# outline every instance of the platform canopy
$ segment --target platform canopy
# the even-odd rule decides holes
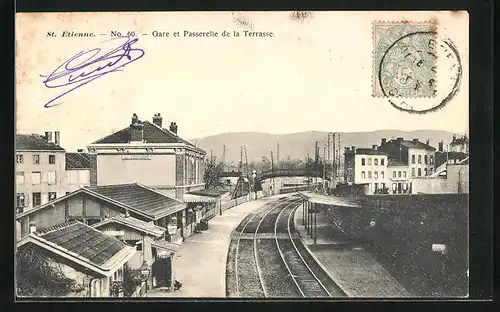
[[[328,205],[343,207],[357,208],[361,208],[361,205],[353,201],[340,197],[333,196],[329,196],[318,194],[311,192],[299,192],[299,196],[300,196],[304,199],[310,201],[308,202],[314,203]]]
[[[205,196],[192,194],[184,194],[183,198],[183,202],[186,203],[201,203],[212,202],[216,202],[219,200],[218,197]]]

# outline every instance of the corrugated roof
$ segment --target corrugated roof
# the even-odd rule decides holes
[[[24,134],[16,134],[16,150],[20,151],[24,150],[45,151],[45,150],[50,151],[65,151],[63,148],[53,143],[47,141],[43,136],[35,134],[28,135]]]
[[[66,153],[66,169],[90,169],[90,155],[86,153]]]
[[[181,138],[167,129],[160,128],[160,127],[148,121],[143,121],[143,140],[147,143],[183,143],[195,147],[195,145]],[[91,144],[102,144],[125,143],[130,143],[130,126],[129,126],[96,141]]]
[[[135,183],[133,184],[110,185],[96,186],[90,186],[85,188],[111,199],[115,200],[154,218],[161,217],[176,212],[185,208],[185,204],[178,200],[165,195],[141,185]]]
[[[38,236],[58,246],[78,255],[99,266],[102,265],[127,246],[115,237],[109,236],[87,225],[77,221],[71,221],[34,233]]]
[[[131,227],[140,231],[151,234],[158,237],[162,236],[166,230],[165,228],[156,225],[152,223],[146,222],[133,217],[117,216],[112,217],[91,226],[95,228],[99,228],[104,225],[111,223],[116,223]]]

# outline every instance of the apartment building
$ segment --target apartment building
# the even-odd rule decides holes
[[[387,188],[387,176],[388,172],[387,168],[388,164],[388,155],[385,153],[379,150],[377,145],[373,145],[371,149],[367,148],[345,147],[345,162],[345,179],[347,184],[363,184],[367,185],[367,193],[370,194],[378,193]]]
[[[56,132],[45,132],[45,136],[34,134],[16,134],[16,201],[15,205],[18,213],[46,203],[51,200],[65,195],[67,190],[65,150],[60,145],[60,134],[57,130]]]

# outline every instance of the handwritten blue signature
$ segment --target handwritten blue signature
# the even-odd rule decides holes
[[[105,75],[116,72],[123,71],[125,66],[143,57],[145,53],[143,49],[131,47],[138,41],[138,38],[132,38],[128,37],[117,37],[103,42],[109,42],[113,40],[122,42],[120,46],[113,48],[109,52],[104,51],[101,56],[101,48],[96,48],[80,52],[66,61],[55,69],[51,74],[39,76],[46,79],[43,82],[47,88],[59,88],[71,86],[73,87],[65,91],[45,104],[44,108],[50,108],[58,105],[54,101],[75,90]],[[126,42],[122,43],[125,38]]]

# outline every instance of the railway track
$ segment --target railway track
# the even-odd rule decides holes
[[[319,266],[306,250],[301,241],[297,238],[293,224],[293,216],[301,201],[296,197],[291,196],[263,205],[259,212],[247,216],[236,229],[237,234],[233,236],[229,251],[234,255],[234,267],[235,291],[233,295],[240,297],[327,297],[346,296]],[[229,289],[227,295],[231,295]]]

